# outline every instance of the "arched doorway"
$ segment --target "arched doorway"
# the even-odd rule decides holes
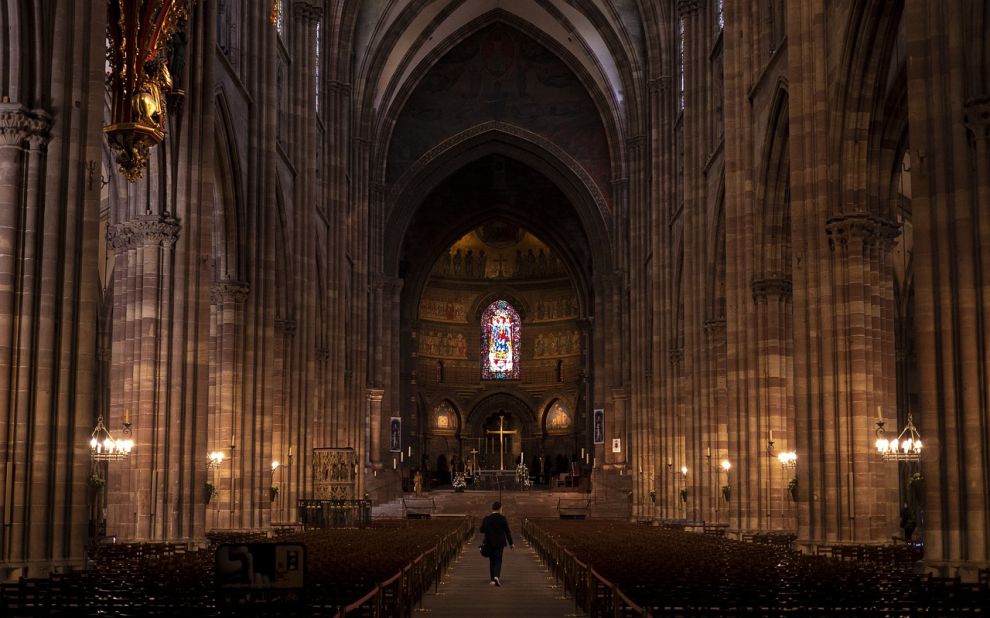
[[[527,448],[534,453],[538,448],[541,434],[532,409],[525,401],[509,393],[496,393],[477,403],[473,408],[469,416],[470,432],[464,436],[465,445],[470,444],[469,452],[478,451],[474,454],[478,467],[483,470],[512,470],[524,455]]]

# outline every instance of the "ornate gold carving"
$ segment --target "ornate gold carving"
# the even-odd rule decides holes
[[[351,499],[355,498],[357,456],[353,449],[343,449],[315,448],[313,452],[313,497],[318,500],[330,500]]]
[[[117,154],[118,169],[130,183],[142,178],[149,155],[149,149],[163,140],[165,135],[167,110],[165,96],[174,87],[166,59],[166,44],[174,33],[185,28],[191,0],[111,0],[108,4],[107,38],[110,46],[106,53],[110,68],[108,83],[111,94],[111,123],[104,128],[108,143]]]
[[[107,231],[107,242],[110,249],[114,251],[123,251],[149,245],[159,245],[171,248],[178,238],[180,226],[177,220],[168,216],[153,216],[151,217],[142,217],[111,225]]]

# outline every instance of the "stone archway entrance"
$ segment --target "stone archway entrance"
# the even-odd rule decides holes
[[[479,470],[513,470],[527,446],[540,437],[538,428],[533,411],[525,402],[509,394],[499,393],[490,396],[481,401],[470,411],[468,424],[469,432],[464,438],[467,453],[478,451],[474,454]]]

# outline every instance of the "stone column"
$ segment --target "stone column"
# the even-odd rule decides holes
[[[940,575],[975,581],[978,568],[990,568],[990,324],[987,319],[990,307],[990,87],[986,69],[986,3],[937,3],[909,0],[905,2],[905,40],[910,60],[907,68],[916,296],[916,327],[921,406],[913,415],[927,449],[918,469],[924,478],[925,567]]]
[[[112,329],[111,394],[111,416],[116,423],[125,418],[133,425],[135,451],[129,459],[116,467],[108,482],[108,533],[124,539],[162,539],[161,519],[167,507],[166,463],[169,457],[167,438],[175,421],[163,395],[168,383],[163,355],[170,343],[174,249],[180,230],[178,221],[168,214],[134,215],[121,221],[119,209],[112,211],[107,243],[114,256],[114,319]],[[129,203],[137,202],[135,185],[128,185]],[[145,191],[151,191],[147,179],[137,185]]]
[[[366,390],[366,396],[368,404],[368,412],[370,420],[370,437],[369,460],[370,465],[375,469],[382,469],[383,454],[384,450],[383,437],[384,432],[383,427],[384,421],[382,417],[382,403],[385,393],[384,389],[370,388]]]
[[[610,418],[606,423],[605,460],[604,469],[608,471],[618,471],[626,468],[627,452],[629,448],[628,433],[626,423],[627,414],[626,405],[628,394],[627,389],[623,387],[610,388],[611,411]],[[616,438],[620,439],[621,452],[617,453],[613,452],[612,441]]]
[[[221,451],[226,459],[224,463],[210,472],[208,481],[214,484],[216,493],[207,507],[209,513],[207,527],[222,528],[234,527],[232,494],[233,462],[231,458],[236,451],[235,433],[236,421],[235,416],[242,390],[238,387],[238,378],[241,372],[239,346],[242,337],[244,304],[249,294],[249,284],[240,281],[224,280],[214,284],[211,290],[211,398],[210,418],[208,423],[209,441],[209,452]],[[231,444],[235,445],[232,453]]]
[[[777,458],[780,453],[796,450],[791,397],[791,303],[792,283],[789,276],[783,273],[765,273],[752,280],[753,299],[756,305],[756,320],[755,327],[759,365],[756,384],[759,407],[757,414],[752,415],[748,430],[749,448],[739,463],[759,472],[750,478],[751,486],[749,491],[751,516],[765,529],[794,530],[796,525],[796,514],[789,497],[787,486],[794,473],[793,469],[783,467]]]
[[[733,497],[738,501],[738,494],[732,495],[731,469],[727,472],[721,468],[721,461],[729,459],[728,420],[726,401],[725,369],[726,365],[726,320],[716,318],[705,322],[704,327],[706,346],[706,355],[708,359],[709,389],[707,400],[711,410],[707,420],[707,435],[704,439],[707,445],[706,457],[709,465],[706,498],[711,501],[709,508],[703,512],[718,522],[724,521],[727,504],[723,497],[721,488],[726,485],[730,485],[730,501]],[[739,466],[739,461],[729,461],[734,466]]]

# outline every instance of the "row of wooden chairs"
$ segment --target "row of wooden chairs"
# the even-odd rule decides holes
[[[214,570],[215,552],[220,544],[248,544],[270,540],[265,531],[218,531],[209,535],[210,544],[200,549],[165,543],[114,544],[96,547],[86,570],[42,578],[26,578],[0,586],[0,616],[12,618],[43,616],[220,616]],[[302,614],[329,616],[344,615],[408,615],[430,585],[435,585],[472,531],[473,522],[465,518],[377,525],[363,529],[324,530],[284,532],[277,541],[306,545],[307,586],[300,597]],[[257,615],[257,606],[243,609]]]
[[[790,549],[790,544],[780,537],[749,543],[664,528],[605,521],[571,522],[552,520],[527,521],[523,531],[550,570],[588,615],[716,616],[729,615],[908,616],[990,612],[990,588],[985,584],[964,584],[957,581],[918,577],[908,570],[802,554]]]

